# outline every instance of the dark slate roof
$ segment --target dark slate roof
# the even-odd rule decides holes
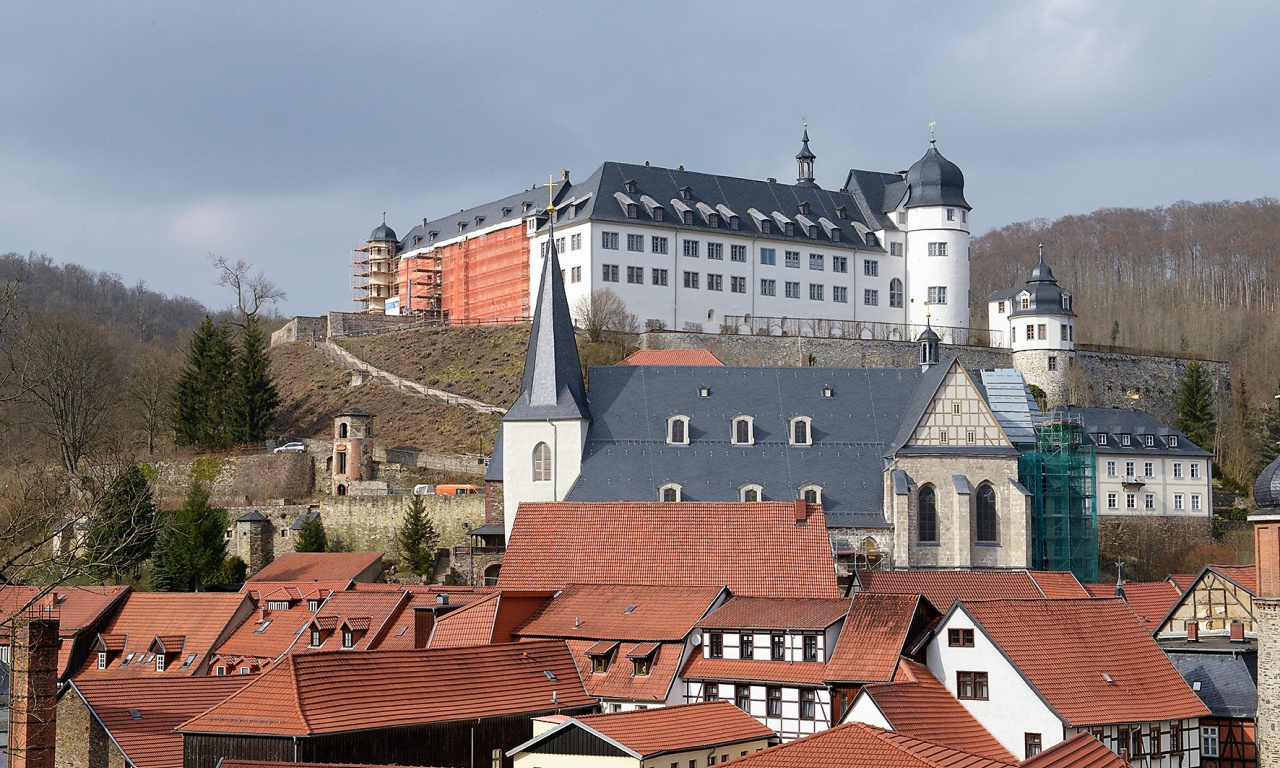
[[[345,416],[349,416],[373,418],[375,415],[358,407],[354,407],[345,410],[335,416],[337,418]]]
[[[529,421],[549,419],[589,419],[574,328],[568,306],[556,249],[553,245],[543,259],[542,274],[533,318],[520,395],[505,415],[503,421]]]
[[[310,509],[298,516],[292,524],[290,529],[294,531],[300,531],[304,524],[313,520],[319,516],[319,511],[315,509]]]
[[[869,222],[874,222],[872,229],[897,230],[897,225],[887,213],[895,210],[906,194],[906,183],[902,175],[897,173],[886,173],[854,169],[849,172],[845,184],[845,190],[858,203],[864,219]]]
[[[1134,409],[1110,408],[1091,408],[1069,405],[1056,408],[1051,412],[1051,418],[1069,420],[1079,417],[1091,445],[1101,453],[1145,454],[1150,455],[1155,451],[1167,454],[1206,458],[1211,457],[1211,453],[1195,445],[1180,431],[1164,425],[1144,411]],[[1154,447],[1146,447],[1141,437],[1146,435],[1155,435]],[[1122,445],[1119,437],[1124,434],[1132,435],[1129,446]],[[1098,445],[1097,434],[1106,433],[1108,437],[1105,445]],[[1168,441],[1171,436],[1178,437],[1178,446],[1170,448]]]
[[[829,527],[887,526],[883,516],[883,457],[909,408],[924,409],[915,396],[922,388],[934,392],[942,376],[931,372],[929,386],[918,369],[863,369],[676,366],[621,366],[592,368],[589,404],[594,419],[588,432],[580,478],[568,495],[568,501],[653,501],[664,483],[680,483],[683,499],[691,501],[736,501],[742,485],[761,484],[764,500],[793,501],[803,485],[819,484]],[[755,446],[733,446],[730,441],[732,418],[743,414],[755,417]],[[812,417],[812,446],[788,446],[789,419],[800,415]],[[666,445],[666,420],[673,415],[689,416],[689,446]],[[832,387],[833,397],[823,398],[823,387]],[[708,387],[709,397],[699,397],[699,388]]]
[[[373,230],[369,238],[370,241],[397,241],[398,239],[393,229],[386,225],[385,221]]]
[[[503,465],[502,456],[503,430],[500,423],[495,439],[494,449],[489,459],[484,478],[485,481],[503,482]]]
[[[237,522],[262,522],[269,521],[267,517],[257,510],[253,510],[237,519]]]
[[[1024,287],[1013,291],[1014,297],[1025,291],[1030,294],[1028,308],[1023,310],[1019,301],[1010,310],[1010,317],[1033,315],[1059,315],[1075,317],[1069,301],[1064,302],[1063,297],[1071,295],[1059,286],[1051,270],[1045,261],[1041,247],[1038,261]]]
[[[1216,717],[1241,718],[1254,718],[1257,706],[1256,669],[1256,658],[1253,654],[1186,652],[1177,652],[1166,648],[1167,655],[1187,683]],[[1195,690],[1198,681],[1200,690]]]
[[[430,246],[435,243],[452,239],[459,236],[507,222],[521,222],[526,216],[541,212],[548,201],[547,188],[539,186],[530,189],[429,221],[412,228],[399,243],[400,253]],[[558,196],[568,184],[555,187]],[[476,224],[477,216],[482,220]]]
[[[931,145],[922,158],[915,163],[907,172],[906,183],[909,190],[905,208],[930,206],[951,205],[970,208],[964,197],[964,177],[958,166],[941,155],[932,141]]]
[[[557,201],[556,224],[564,224],[579,219],[635,224],[654,223],[654,204],[663,208],[663,226],[677,226],[690,231],[731,233],[729,212],[740,218],[739,231],[745,235],[786,242],[830,244],[834,242],[861,249],[884,250],[878,246],[866,246],[865,233],[882,227],[878,221],[868,222],[856,200],[849,193],[824,190],[816,186],[779,183],[651,166],[606,162],[584,181],[561,192]],[[773,221],[770,234],[763,235],[751,210]],[[795,223],[794,235],[787,235],[774,213]],[[681,204],[693,210],[693,224],[681,224]],[[627,218],[624,198],[636,203],[637,218]],[[815,238],[810,238],[800,216],[816,225]],[[691,199],[683,199],[681,189],[687,187],[691,190]],[[709,212],[719,213],[717,224],[711,224]],[[635,192],[627,191],[626,182],[635,181]],[[808,213],[802,213],[802,204],[808,203]],[[839,208],[844,208],[845,218],[840,217]],[[832,240],[836,229],[840,240]]]
[[[905,405],[896,433],[891,442],[887,444],[885,454],[891,455],[900,451],[910,439],[916,427],[945,377],[947,373],[956,362],[954,357],[945,362],[941,361],[924,372]]]
[[[1280,506],[1280,456],[1262,471],[1255,482],[1254,491],[1254,500],[1262,510],[1273,509]]]

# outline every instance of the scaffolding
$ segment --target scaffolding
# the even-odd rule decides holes
[[[1038,570],[1071,571],[1084,583],[1096,583],[1098,579],[1098,534],[1096,500],[1095,458],[1093,449],[1083,442],[1084,428],[1078,417],[1054,418],[1040,424],[1036,445],[1019,458],[1019,478],[1030,493],[1032,501],[1032,567]]]

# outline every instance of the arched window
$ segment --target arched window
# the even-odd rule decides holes
[[[743,485],[739,490],[739,497],[741,502],[759,502],[762,498],[762,486],[755,484]]]
[[[904,306],[903,301],[903,284],[901,280],[897,278],[893,278],[890,282],[889,289],[889,306],[892,308],[901,308]]]
[[[344,439],[348,437],[348,424],[344,422],[339,424],[338,429],[338,436],[340,439]]]
[[[821,486],[815,485],[808,485],[800,488],[800,498],[807,503],[812,504],[822,504],[822,490]]]
[[[918,542],[924,544],[938,544],[938,528],[936,490],[931,486],[925,485],[919,489],[918,498]]]
[[[544,442],[540,442],[535,447],[533,451],[533,478],[534,482],[549,481],[552,479],[552,460],[551,451],[548,444]]]
[[[347,489],[345,485],[339,484],[336,490],[336,496],[347,496]]]
[[[673,416],[668,419],[667,426],[667,442],[671,445],[689,445],[688,427],[689,419],[684,416]]]
[[[996,495],[992,486],[988,483],[983,483],[976,490],[976,541],[980,543],[998,543],[999,539],[998,517],[996,509]]]
[[[811,421],[810,417],[800,416],[792,419],[790,426],[790,444],[799,446],[812,445],[811,425]]]
[[[753,418],[749,416],[739,416],[733,420],[732,444],[737,445],[752,445],[754,442],[754,437]]]
[[[682,500],[681,486],[679,484],[671,483],[662,486],[659,490],[659,500],[663,502],[678,502]]]

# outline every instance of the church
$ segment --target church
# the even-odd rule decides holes
[[[919,365],[909,368],[802,368],[638,365],[591,368],[589,391],[584,387],[554,223],[547,234],[553,244],[542,258],[521,393],[503,419],[491,471],[501,478],[508,537],[522,502],[573,501],[756,502],[801,500],[822,505],[837,559],[847,567],[1027,567],[1032,561],[1030,492],[1019,482],[1019,448],[1034,441],[1038,408],[1017,370],[968,371],[955,359],[939,359],[939,339],[926,312],[919,340]]]

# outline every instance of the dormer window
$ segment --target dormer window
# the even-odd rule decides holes
[[[1025,296],[1020,297],[1020,307],[1023,311],[1029,309],[1030,301],[1029,296],[1023,295]]]
[[[428,237],[429,241],[433,241],[438,237],[439,232],[434,230],[428,232]]]
[[[1178,447],[1178,436],[1169,436],[1169,447],[1174,448]]]
[[[1097,444],[1101,446],[1108,444],[1108,435],[1104,433],[1101,433],[1096,436],[1096,440]]]
[[[719,218],[719,214],[715,213],[710,213],[707,218],[709,226],[718,228],[720,224]]]
[[[349,649],[354,647],[354,634],[352,630],[348,628],[344,628],[342,632],[342,648]]]
[[[1154,446],[1154,436],[1148,435],[1143,438],[1145,446],[1149,448]]]
[[[809,225],[807,228],[807,234],[810,239],[816,239],[818,230],[817,225]]]
[[[529,213],[532,207],[531,203],[525,200],[522,204],[522,213],[525,214]]]
[[[460,233],[464,231],[467,225],[466,222],[461,222],[461,221],[457,223],[458,231]]]
[[[807,202],[801,202],[798,207],[798,212],[801,214],[809,214],[810,210],[810,204]]]
[[[682,199],[687,200],[692,200],[692,191],[690,187],[686,186],[680,188],[680,194]]]
[[[811,417],[799,416],[792,419],[790,423],[790,444],[794,446],[807,446],[812,445],[811,424]]]
[[[747,416],[739,416],[734,419],[732,423],[732,434],[731,441],[733,445],[754,445],[754,421],[753,417]]]
[[[689,445],[689,437],[688,430],[689,418],[685,416],[673,416],[668,419],[667,426],[667,443],[670,445]]]
[[[476,227],[480,227],[483,223],[485,219],[483,216],[476,216],[474,219]]]
[[[161,654],[156,654],[155,659],[155,672],[165,672],[165,656],[162,652]]]
[[[1130,435],[1126,434],[1121,435],[1121,446],[1129,446],[1131,442]]]
[[[632,659],[633,663],[633,676],[637,677],[650,675],[652,667],[652,659],[648,657]]]
[[[654,207],[652,210],[652,217],[655,222],[660,222],[664,221],[664,209],[660,207]]]
[[[836,208],[836,213],[837,219],[843,220],[847,218],[847,208],[844,206],[840,206]]]
[[[626,206],[626,214],[627,218],[633,219],[637,218],[638,214],[638,208],[637,204],[633,203],[628,203]]]
[[[729,226],[731,230],[740,230],[740,217],[736,215],[729,216]]]
[[[682,501],[682,487],[678,484],[670,483],[662,486],[659,490],[659,501],[666,502],[678,502]]]
[[[869,246],[874,247],[878,246],[878,240],[877,236],[873,233],[867,233],[866,238],[866,244]]]
[[[502,217],[505,218],[510,215],[512,211],[512,207],[502,207],[501,212]]]
[[[104,670],[107,668],[108,654],[104,651],[98,653],[97,664],[97,670]]]
[[[310,639],[309,646],[314,648],[316,647],[320,647],[322,643],[322,632],[317,628],[312,628],[310,635]]]
[[[762,486],[755,484],[743,485],[739,490],[739,500],[742,502],[758,502],[762,500]]]
[[[770,221],[766,220],[760,222],[761,230],[763,234],[770,234],[772,225]]]
[[[793,222],[787,222],[784,226],[784,231],[785,235],[790,236],[794,236],[795,232],[795,226]]]
[[[637,190],[637,182],[634,180],[626,180],[623,185],[626,192],[631,193],[635,193]]]
[[[815,485],[805,485],[800,490],[800,499],[809,504],[822,504],[822,490],[821,486]]]

